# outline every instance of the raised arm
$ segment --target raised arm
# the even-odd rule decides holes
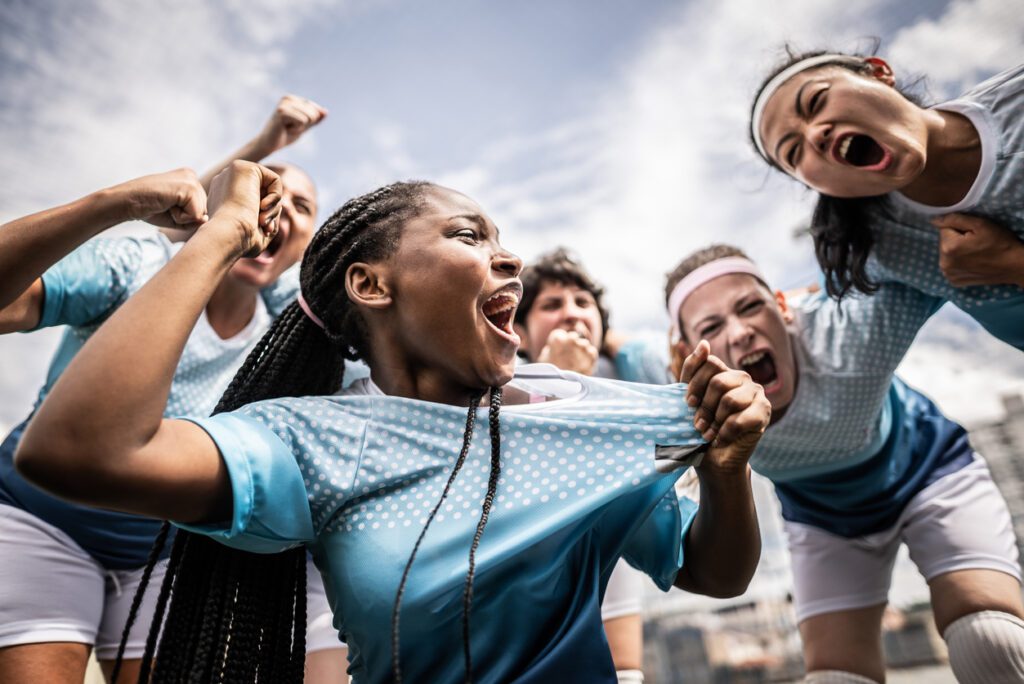
[[[299,96],[289,94],[282,97],[271,116],[257,135],[226,158],[212,167],[202,175],[201,180],[203,186],[208,189],[213,178],[234,160],[259,162],[277,151],[294,143],[308,130],[322,121],[327,116],[327,110],[316,102]]]
[[[745,591],[756,569],[760,557],[761,543],[750,478],[749,460],[770,419],[771,409],[761,386],[754,383],[746,373],[729,369],[723,362],[710,354],[707,342],[701,342],[683,364],[682,379],[688,382],[687,399],[696,410],[695,426],[712,445],[696,469],[700,485],[699,509],[685,539],[685,562],[676,579],[676,586],[687,591],[723,598],[739,595]]]
[[[95,192],[70,203],[14,220],[0,227],[0,327],[0,333],[28,330],[38,325],[42,309],[43,297],[42,274],[58,261],[101,231],[128,220],[146,220],[157,225],[191,227],[199,224],[206,215],[206,195],[194,173],[187,168],[143,177]]]
[[[222,521],[231,510],[230,483],[215,443],[202,429],[187,421],[162,418],[176,366],[193,327],[220,280],[239,257],[259,253],[274,235],[281,191],[280,182],[275,173],[251,163],[234,161],[213,183],[210,201],[216,212],[177,255],[94,334],[61,376],[26,430],[14,459],[17,469],[26,479],[58,496],[85,504],[184,522]]]

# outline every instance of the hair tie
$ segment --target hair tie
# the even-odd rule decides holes
[[[681,332],[679,328],[679,312],[685,300],[698,288],[710,281],[725,275],[734,274],[746,274],[754,276],[767,287],[767,280],[753,262],[743,257],[735,256],[719,259],[709,262],[695,269],[676,284],[669,297],[668,304],[668,310],[673,331],[676,335],[681,337]]]
[[[808,69],[831,63],[838,64],[859,65],[865,62],[862,58],[839,54],[825,54],[806,58],[795,63],[783,70],[767,82],[758,94],[751,114],[751,136],[761,156],[767,161],[771,162],[766,150],[759,131],[761,122],[767,102],[780,87],[794,76]]]
[[[300,307],[309,319],[322,329],[325,329],[323,321],[317,316],[313,312],[304,298],[302,292],[300,291],[297,297],[297,301]]]

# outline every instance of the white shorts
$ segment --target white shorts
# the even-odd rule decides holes
[[[74,642],[94,645],[97,660],[113,660],[116,656],[122,633],[143,569],[116,571],[106,570],[63,531],[18,508],[0,504],[0,647],[50,642]],[[319,574],[310,561],[307,568],[308,604],[307,651],[344,647],[332,625],[332,615]],[[142,658],[159,588],[165,575],[166,561],[160,561],[155,568],[127,642],[125,658],[132,659]]]
[[[646,575],[630,566],[625,560],[619,559],[609,579],[601,607],[601,615],[602,621],[641,613],[643,592]]]
[[[912,498],[891,528],[862,537],[846,538],[809,525],[785,521],[794,580],[794,604],[798,622],[819,614],[861,608],[886,603],[896,556],[901,543],[906,543],[912,560],[926,580],[957,570],[980,569],[1000,571],[1021,580],[1016,539],[1007,505],[995,485],[985,462],[979,456],[969,465],[934,482]]]

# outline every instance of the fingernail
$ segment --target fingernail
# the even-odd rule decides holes
[[[687,396],[687,401],[688,405],[692,407],[697,406],[699,402],[698,398],[694,395]]]
[[[703,433],[707,428],[707,421],[702,418],[698,418],[695,422],[695,427],[699,432]]]

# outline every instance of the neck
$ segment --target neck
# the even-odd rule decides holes
[[[976,127],[965,117],[955,112],[924,110],[927,133],[927,143],[925,168],[917,178],[900,191],[912,200],[931,206],[951,206],[963,199],[969,191],[980,171],[982,155],[981,139]]]
[[[481,392],[486,392],[486,388],[473,388],[453,381],[436,369],[413,368],[406,364],[397,364],[374,360],[371,363],[371,379],[387,395],[458,406],[468,406],[470,397]],[[481,401],[481,405],[486,405],[486,395]]]
[[[228,274],[221,281],[207,305],[206,313],[209,324],[221,339],[227,339],[236,335],[244,329],[252,319],[256,308],[256,299],[259,295],[258,289],[244,283]]]

